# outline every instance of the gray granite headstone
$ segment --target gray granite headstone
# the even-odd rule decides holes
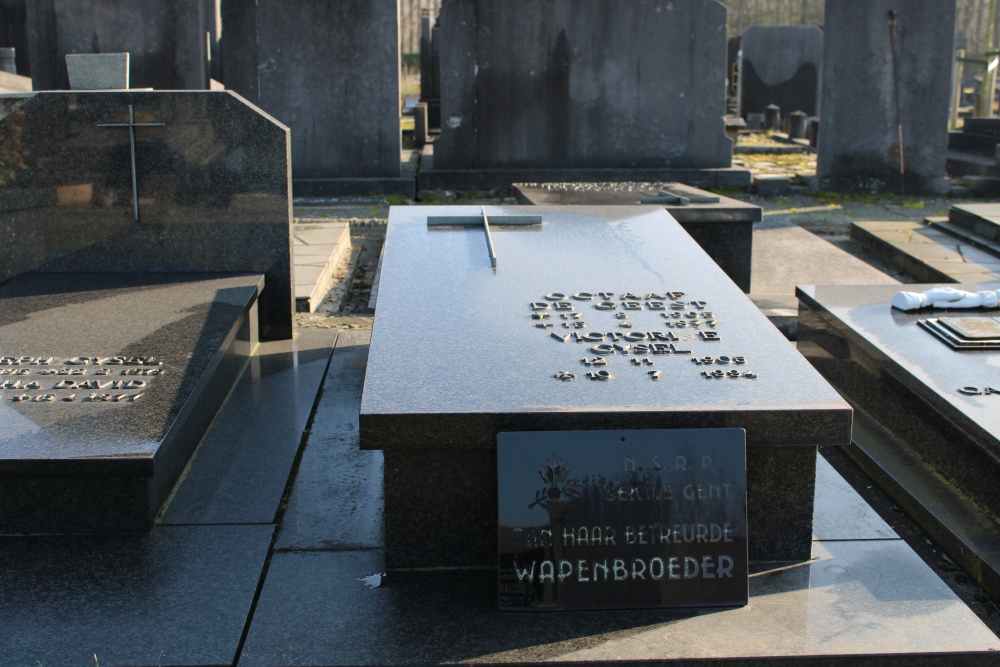
[[[125,89],[129,88],[129,53],[104,53],[102,54],[67,54],[66,63],[71,89],[76,90],[104,90]]]
[[[390,567],[496,564],[496,438],[498,432],[630,429],[745,428],[750,559],[807,559],[810,546],[815,445],[849,442],[851,410],[695,243],[660,206],[534,206],[529,213],[542,216],[540,225],[504,225],[504,216],[524,217],[524,207],[486,207],[497,264],[492,269],[483,226],[469,224],[483,215],[479,207],[393,207],[386,238],[379,295],[360,413],[361,447],[385,450],[385,557]],[[429,220],[453,216],[465,226],[428,225]]]
[[[400,102],[398,9],[396,0],[298,0],[292,4],[282,0],[234,0],[224,5],[225,38],[222,42],[225,86],[240,94],[291,128],[292,168],[297,196],[395,191],[413,196],[413,178],[401,179],[399,106]]]
[[[826,3],[824,27],[822,130],[818,144],[817,173],[821,190],[899,193],[901,189],[908,194],[946,194],[951,184],[945,177],[947,133],[956,5],[936,0],[914,0],[902,3],[891,0],[839,0]],[[901,123],[904,173],[901,179],[899,128]],[[896,12],[890,23],[889,11]]]
[[[45,2],[28,2],[26,19],[33,84],[36,90],[69,89],[65,59],[66,54],[95,54],[128,52],[130,56],[130,82],[132,87],[171,90],[209,88],[209,52],[216,33],[216,0],[83,0],[49,0]]]
[[[8,138],[0,155],[0,283],[32,269],[53,272],[157,273],[202,271],[264,273],[266,280],[260,304],[261,335],[268,338],[292,337],[293,288],[290,240],[291,208],[288,130],[231,92],[37,92],[0,120],[0,135]],[[135,128],[129,129],[131,105]]]
[[[441,135],[434,149],[434,169],[563,168],[721,168],[731,166],[731,142],[724,133],[726,44],[726,9],[720,2],[695,0],[637,0],[625,12],[615,0],[581,3],[571,0],[513,0],[501,4],[480,0],[445,0],[441,12]]]
[[[781,107],[783,117],[795,111],[802,111],[809,115],[817,115],[819,111],[820,78],[823,48],[823,33],[817,26],[752,26],[744,32],[740,43],[739,88],[740,115],[745,118],[749,113],[762,113],[770,103]]]

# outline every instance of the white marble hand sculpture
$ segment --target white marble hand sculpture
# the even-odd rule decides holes
[[[898,292],[892,297],[891,305],[901,310],[908,311],[923,308],[956,309],[975,308],[997,308],[1000,303],[1000,290],[993,290],[977,292],[969,292],[949,287],[939,287],[929,289],[921,293],[907,292]]]

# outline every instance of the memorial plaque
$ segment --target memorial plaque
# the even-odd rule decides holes
[[[726,606],[747,605],[748,596],[745,430],[739,429],[518,432],[498,434],[499,592],[501,609],[519,610]]]
[[[955,350],[982,349],[1000,349],[1000,320],[990,317],[982,316],[978,317],[947,317],[918,320],[918,325],[935,336]]]

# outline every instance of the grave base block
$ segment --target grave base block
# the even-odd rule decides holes
[[[386,566],[391,569],[447,567],[495,567],[497,562],[497,481],[495,449],[385,450],[385,530]],[[747,452],[747,473],[749,557],[752,561],[803,561],[809,559],[811,547],[816,448],[811,446],[791,447],[748,447]]]

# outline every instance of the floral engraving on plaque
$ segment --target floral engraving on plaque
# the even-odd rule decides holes
[[[549,460],[544,462],[538,473],[545,486],[536,492],[534,501],[528,505],[528,510],[538,506],[548,510],[554,503],[564,500],[573,500],[579,496],[582,486],[577,479],[568,477],[569,472],[562,460],[553,454]]]

